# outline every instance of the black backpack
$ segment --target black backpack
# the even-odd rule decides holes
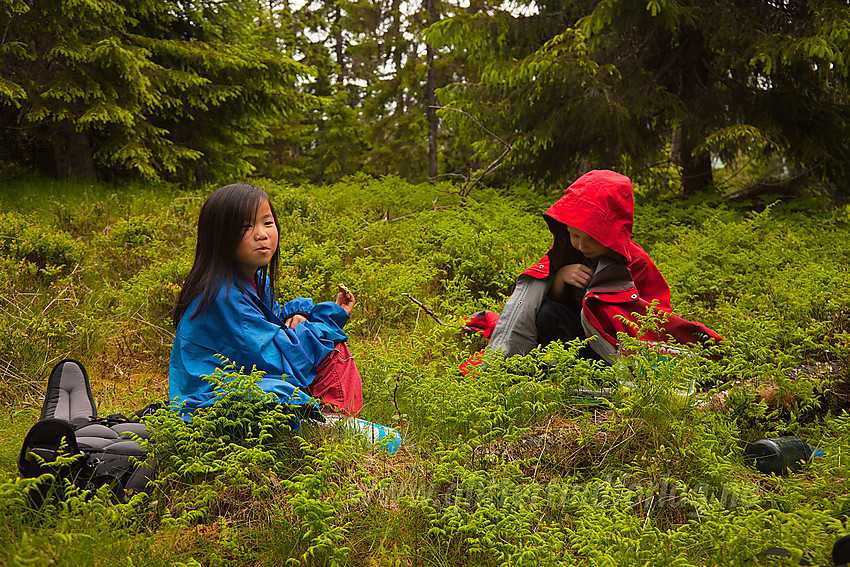
[[[56,364],[49,376],[46,395],[39,420],[26,435],[17,463],[21,476],[31,478],[51,472],[57,481],[65,477],[79,488],[95,490],[106,483],[110,486],[117,501],[122,501],[133,492],[144,491],[153,474],[152,467],[142,464],[146,457],[139,441],[149,438],[146,426],[138,420],[142,415],[156,410],[154,404],[128,418],[118,414],[99,419],[91,390],[87,372],[81,363],[72,359],[65,359]],[[41,499],[50,493],[63,498],[62,482],[55,482],[51,485],[41,487]]]

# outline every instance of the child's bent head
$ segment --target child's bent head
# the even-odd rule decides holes
[[[586,233],[574,227],[566,227],[568,232],[571,245],[588,259],[596,260],[605,255],[609,254],[613,251],[602,244],[597,240]]]
[[[583,175],[567,188],[564,195],[543,214],[554,236],[563,236],[569,226],[571,245],[587,257],[594,258],[612,251],[628,259],[632,230],[634,203],[632,186],[628,177],[609,170],[594,170]]]

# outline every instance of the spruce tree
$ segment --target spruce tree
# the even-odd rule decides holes
[[[172,179],[195,184],[247,175],[259,159],[257,145],[269,136],[268,123],[275,118],[301,110],[305,102],[292,86],[307,69],[263,44],[256,2],[235,0],[223,2],[164,2],[156,0],[48,0],[34,4],[0,0],[0,25],[5,31],[0,48],[0,136],[10,150],[9,159],[24,162],[31,168],[63,177],[93,178],[97,175],[137,175],[151,180]]]
[[[624,0],[588,1],[553,0],[528,5],[529,16],[496,10],[489,14],[460,16],[435,26],[431,33],[435,41],[466,53],[481,75],[480,82],[456,84],[442,92],[443,98],[476,118],[512,146],[500,172],[508,179],[526,178],[535,183],[564,183],[593,167],[614,167],[636,173],[671,156],[681,173],[683,192],[695,192],[712,186],[712,160],[730,163],[744,155],[763,160],[780,160],[788,169],[846,188],[850,150],[850,111],[846,54],[850,52],[850,10],[845,0],[763,0],[751,2],[662,0],[646,2]],[[474,138],[485,163],[499,155],[504,145],[493,137],[478,135]],[[468,137],[478,128],[458,117],[458,128]]]

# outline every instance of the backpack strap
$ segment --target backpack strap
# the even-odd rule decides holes
[[[48,380],[47,391],[41,414],[40,420],[53,419],[60,419],[76,425],[82,425],[88,423],[97,416],[97,409],[91,390],[88,375],[84,366],[79,361],[72,359],[64,359],[55,365]]]

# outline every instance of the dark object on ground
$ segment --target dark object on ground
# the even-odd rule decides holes
[[[87,372],[81,363],[70,358],[59,362],[53,369],[48,380],[47,390],[39,421],[30,429],[24,441],[17,463],[21,476],[31,478],[52,472],[56,481],[66,478],[80,488],[93,490],[109,484],[117,501],[123,501],[128,494],[144,490],[153,473],[152,468],[141,464],[146,457],[139,441],[149,438],[146,428],[138,419],[156,409],[151,406],[141,410],[132,418],[117,414],[99,418],[91,390]],[[49,494],[62,498],[64,482],[54,482],[51,486],[42,486],[40,495],[34,497],[34,504],[39,505]]]
[[[759,553],[757,557],[767,557],[771,556],[780,557],[791,557],[791,553],[787,549],[778,547],[770,547]],[[802,566],[809,566],[814,565],[804,556],[798,564]]]
[[[785,475],[788,471],[795,472],[800,472],[801,464],[808,461],[812,455],[813,451],[805,441],[794,437],[781,437],[779,438],[762,439],[747,445],[744,451],[744,457],[762,473],[768,474]]]
[[[845,535],[837,540],[833,547],[832,554],[832,559],[835,567],[844,567],[850,564],[850,535]]]

